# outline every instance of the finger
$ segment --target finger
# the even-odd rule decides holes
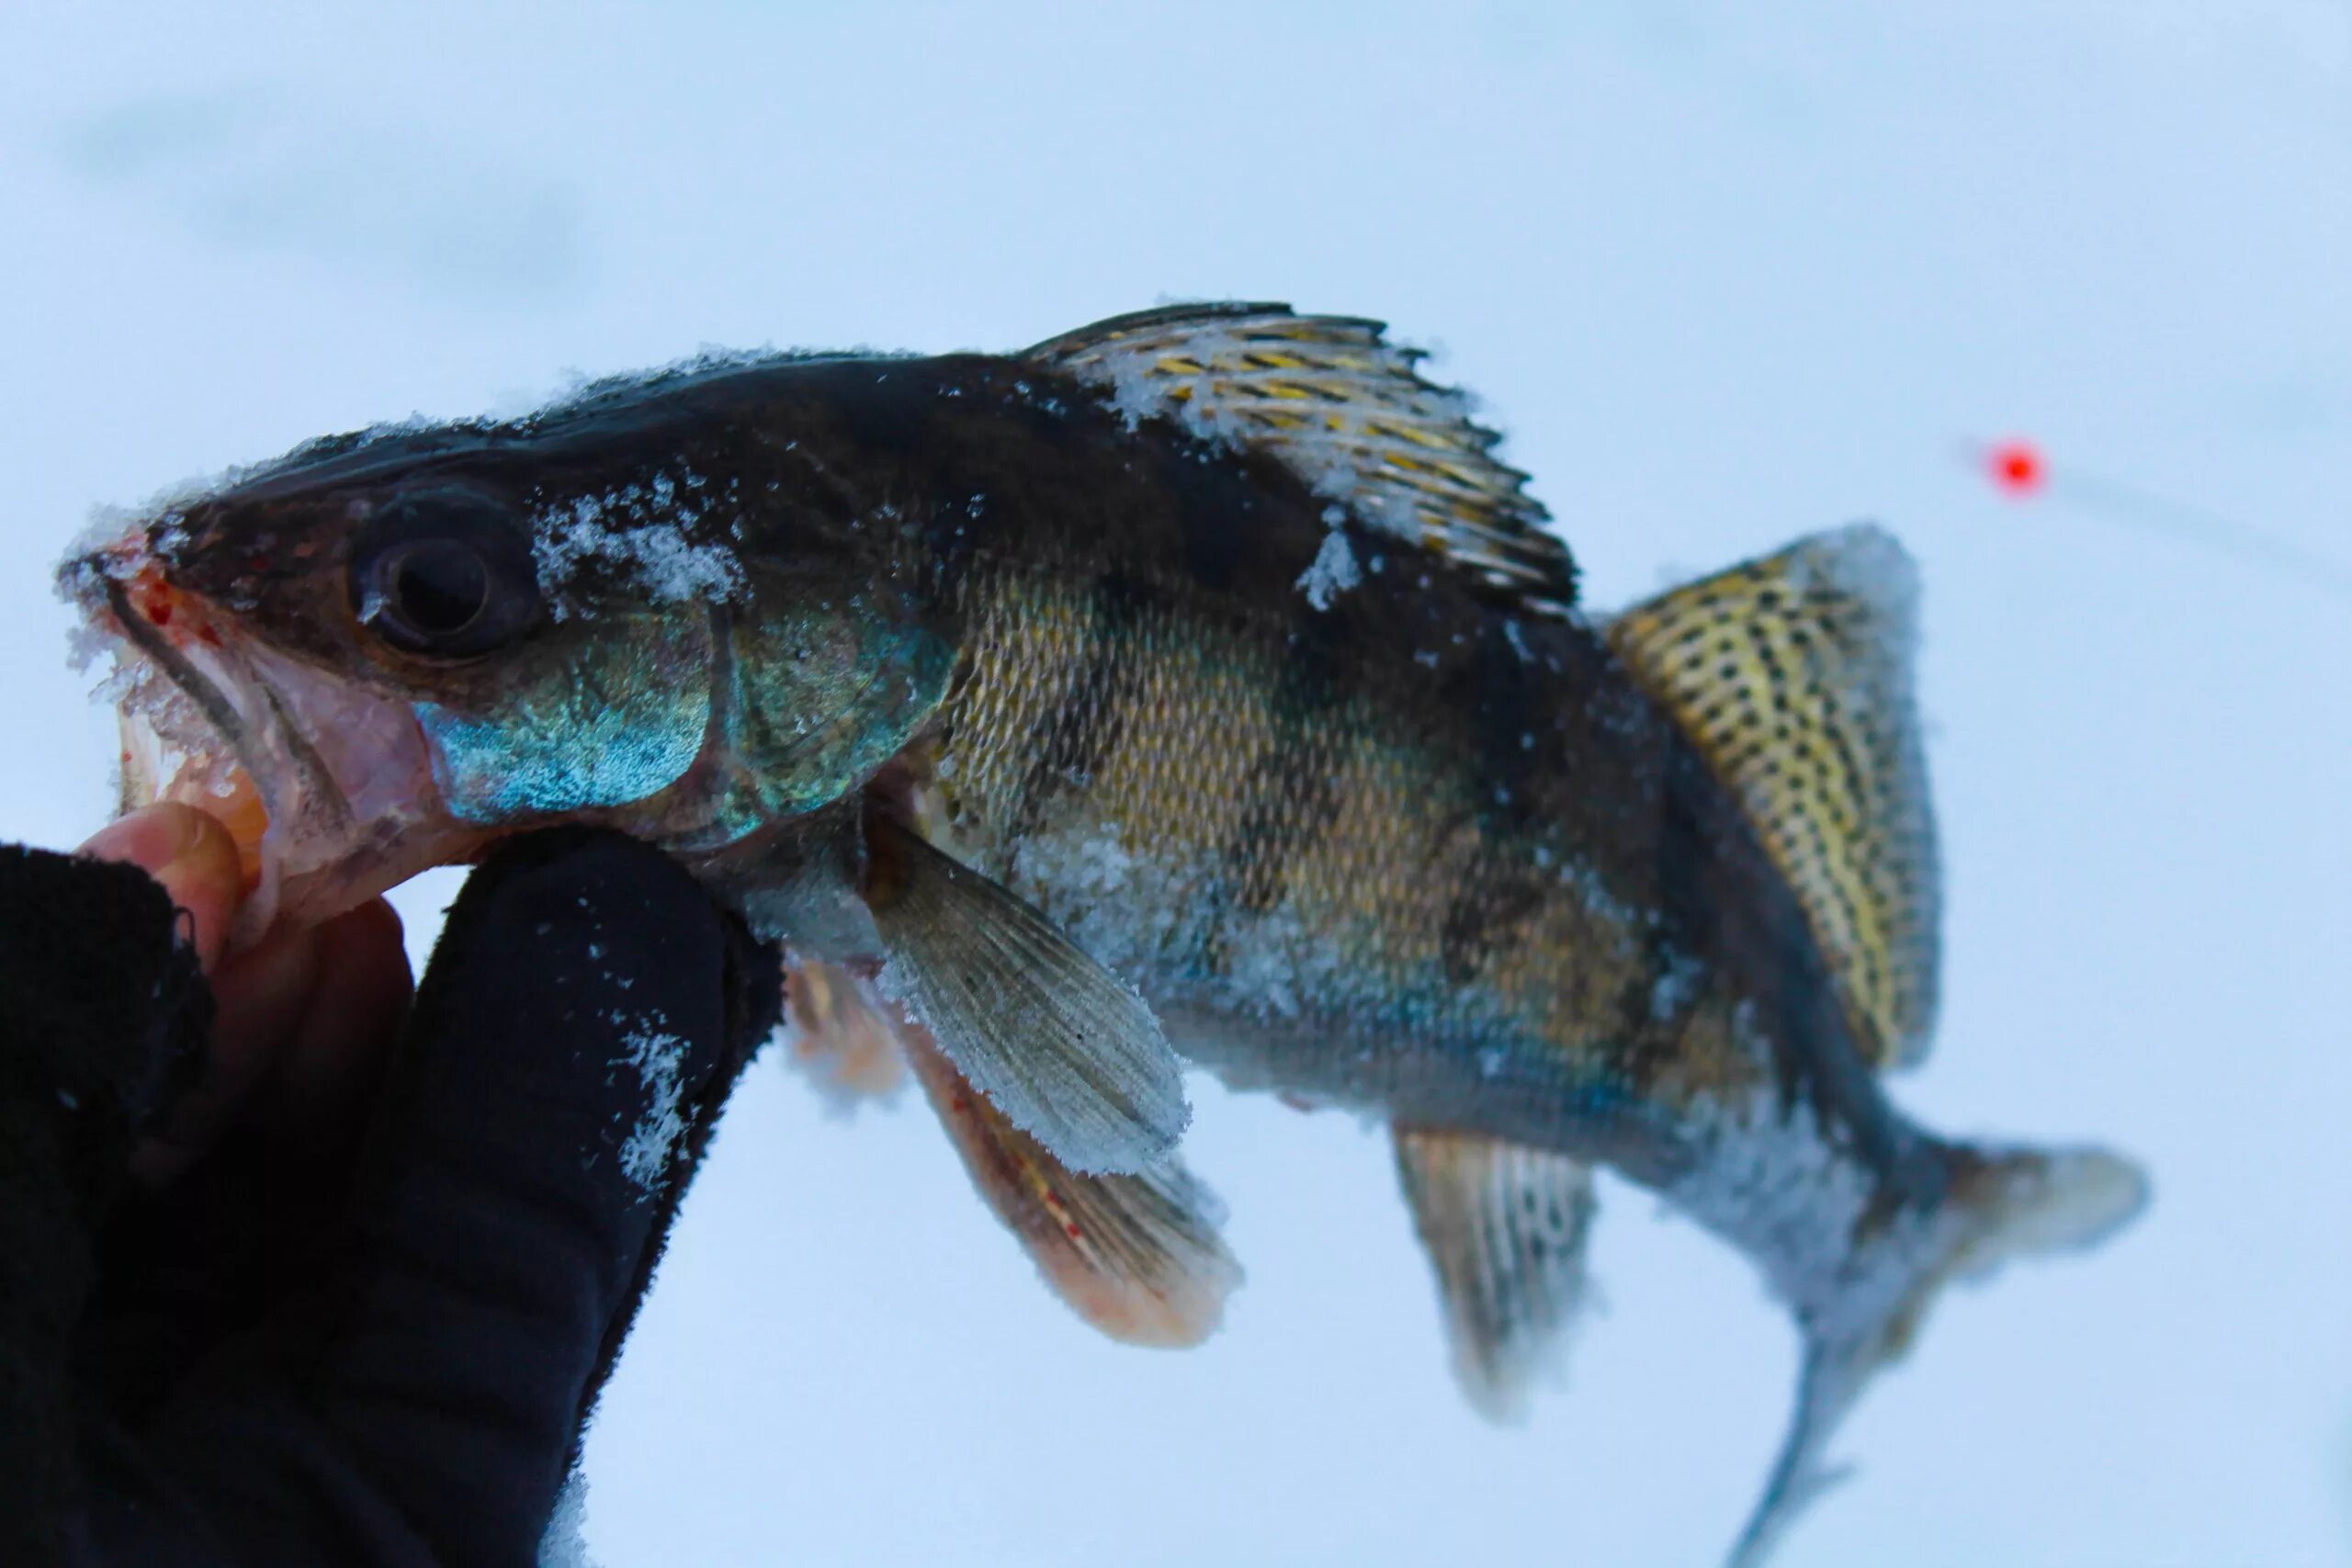
[[[243,897],[243,880],[233,840],[218,820],[197,808],[177,803],[161,803],[134,811],[100,830],[82,847],[82,854],[138,865],[163,886],[175,906],[191,917],[193,945],[208,975],[216,965]]]
[[[316,981],[283,1049],[277,1053],[267,1113],[274,1131],[300,1149],[322,1150],[346,1147],[355,1137],[388,1063],[393,1042],[404,1021],[413,987],[400,917],[380,898],[339,917],[320,930]]]
[[[222,961],[212,979],[216,1008],[210,1044],[201,1075],[133,1152],[130,1166],[134,1176],[152,1184],[171,1180],[208,1152],[272,1067],[300,1024],[320,977],[323,934],[322,927],[278,932],[258,946]]]

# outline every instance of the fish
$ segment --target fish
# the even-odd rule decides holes
[[[1940,857],[1914,687],[1918,574],[1892,535],[1869,524],[1823,533],[1608,614],[1585,604],[1570,548],[1488,430],[1376,321],[1234,302],[1117,316],[1012,354],[727,354],[589,385],[525,418],[401,424],[326,438],[108,525],[68,555],[60,583],[115,660],[126,800],[189,799],[232,823],[254,888],[239,940],[332,913],[535,825],[600,822],[662,845],[788,954],[790,1009],[809,1056],[839,1055],[844,1082],[911,1077],[941,1118],[983,1198],[1081,1318],[1120,1339],[1173,1348],[1204,1339],[1240,1280],[1215,1193],[1182,1163],[1186,1070],[1385,1122],[1465,1395],[1491,1418],[1521,1414],[1584,1309],[1599,1169],[1650,1190],[1749,1259],[1801,1338],[1794,1415],[1730,1559],[1754,1564],[1831,1477],[1827,1443],[1874,1373],[1905,1355],[1942,1286],[2108,1239],[2145,1205],[2145,1173],[2113,1151],[1949,1140],[1896,1107],[1887,1079],[1926,1055],[1940,994]]]

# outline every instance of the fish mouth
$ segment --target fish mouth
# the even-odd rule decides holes
[[[167,800],[196,807],[223,822],[236,846],[247,895],[229,940],[232,950],[251,946],[274,927],[314,924],[347,910],[430,866],[472,858],[486,835],[452,819],[443,804],[424,739],[409,705],[237,634],[231,620],[196,595],[172,585],[153,562],[132,564],[117,556],[86,558],[79,578],[104,592],[87,596],[102,630],[115,633],[123,810]]]

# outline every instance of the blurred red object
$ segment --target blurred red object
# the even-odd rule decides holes
[[[1986,459],[1988,470],[1996,486],[2012,498],[2024,498],[2039,492],[2047,481],[2046,465],[2039,449],[2030,443],[2019,440],[2001,443],[1989,449]]]

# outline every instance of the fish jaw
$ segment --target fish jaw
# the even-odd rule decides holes
[[[236,845],[248,893],[230,938],[232,950],[251,946],[274,927],[316,925],[433,866],[472,858],[492,835],[450,815],[434,775],[430,750],[409,705],[241,636],[232,617],[170,581],[163,568],[128,543],[72,563],[66,578],[116,658],[123,810],[165,800],[192,806],[221,819]]]

